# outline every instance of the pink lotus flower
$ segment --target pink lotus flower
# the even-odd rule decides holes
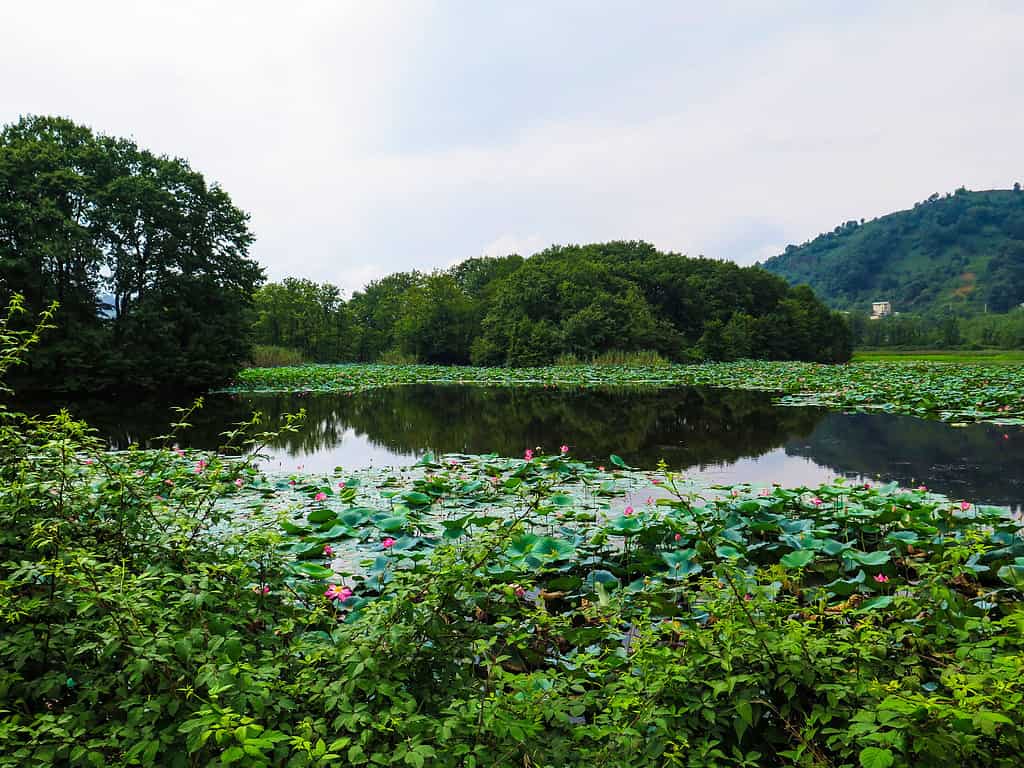
[[[871,489],[872,486],[871,483],[867,482],[866,481],[863,485],[863,487],[866,491],[867,490]]]
[[[334,552],[330,544],[326,544],[323,549],[323,554],[327,557],[333,556]]]
[[[351,589],[347,587],[339,585],[330,585],[324,594],[330,601],[344,601],[351,597],[353,593]]]
[[[970,502],[962,501],[959,506],[960,506],[961,510],[966,511],[970,509],[972,504],[968,503]]]
[[[626,516],[630,516],[633,514],[634,510],[632,506],[626,506],[624,510],[624,515]]]
[[[238,488],[242,488],[244,484],[244,480],[241,478],[236,478],[234,482],[235,486]]]
[[[886,575],[882,574],[877,574],[873,577],[876,582],[881,583],[885,583],[889,581],[889,579]]]
[[[656,486],[661,484],[662,480],[656,478],[651,480],[652,484]]]
[[[604,470],[605,472],[605,466],[602,465],[597,467],[598,470],[603,472]]]
[[[382,547],[385,549],[389,549],[393,547],[396,543],[395,539],[389,537],[382,540]]]
[[[265,585],[262,586],[258,585],[253,587],[253,591],[259,594],[263,594],[264,595],[269,594],[270,590],[269,586]]]
[[[297,482],[293,479],[288,481],[290,482],[288,483],[290,486],[294,486],[296,483]]]
[[[87,458],[83,460],[83,464],[87,465],[91,465],[95,463],[95,460],[91,458]]]
[[[682,537],[680,533],[676,533],[674,536],[674,540],[678,542],[679,541],[683,538]]]
[[[207,466],[207,461],[200,459],[196,464],[194,470],[195,474],[200,474],[204,471]]]
[[[811,501],[816,506],[820,506],[823,504],[823,500],[818,497],[814,497]]]
[[[324,501],[328,498],[325,492],[321,491],[316,494],[314,498],[315,501],[320,502]]]
[[[927,487],[923,485],[917,487],[918,492],[925,492],[927,491]]]
[[[526,596],[526,590],[521,586],[517,584],[513,584],[514,592],[517,598],[522,599]]]
[[[532,449],[526,449],[524,452],[524,459],[528,461],[532,460],[534,456],[534,453]]]
[[[646,500],[646,504],[651,507],[654,503],[653,497],[648,497]]]
[[[340,489],[344,489],[345,485],[345,483],[343,482],[339,482],[336,486]]]
[[[146,474],[143,470],[136,470],[134,474],[135,477],[142,477]]]
[[[564,444],[560,446],[560,453],[565,454],[569,453],[569,446],[565,444]]]

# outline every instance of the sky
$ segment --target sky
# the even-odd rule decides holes
[[[639,238],[667,250],[752,264],[850,219],[873,218],[963,185],[971,189],[1006,188],[1023,177],[1024,2],[850,1],[846,0],[701,2],[532,1],[460,0],[410,2],[129,0],[0,0],[0,124],[27,114],[59,114],[156,152],[185,158],[250,214],[256,241],[251,251],[273,280],[289,275],[333,282],[350,292],[391,271],[442,268],[479,255],[531,254],[550,245]]]

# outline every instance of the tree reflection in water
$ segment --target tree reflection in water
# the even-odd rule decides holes
[[[816,484],[838,474],[926,484],[941,493],[993,503],[1019,505],[1024,499],[1024,431],[985,424],[954,428],[942,423],[886,414],[839,414],[817,408],[774,407],[768,393],[709,389],[536,389],[417,385],[379,389],[357,394],[210,396],[181,442],[190,447],[214,449],[220,445],[220,433],[258,409],[266,414],[272,429],[283,414],[306,408],[307,419],[298,433],[284,435],[269,448],[276,462],[306,464],[308,469],[353,468],[370,464],[407,464],[426,451],[520,455],[525,448],[539,446],[551,451],[568,442],[575,456],[601,462],[614,452],[636,467],[650,468],[663,458],[673,469],[713,469],[710,475],[728,483],[750,480]],[[167,403],[91,402],[66,403],[73,413],[96,425],[114,449],[166,432],[173,415]],[[56,404],[22,406],[40,413],[52,412]]]

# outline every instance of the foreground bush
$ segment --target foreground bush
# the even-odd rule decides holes
[[[1024,616],[1020,602],[1024,573],[1020,520],[1004,510],[951,502],[924,492],[834,485],[810,491],[741,487],[699,493],[668,472],[646,478],[612,457],[608,469],[530,450],[522,458],[428,457],[409,475],[275,478],[262,476],[245,460],[180,452],[171,434],[166,450],[104,454],[83,425],[61,414],[40,422],[4,412],[0,436],[0,766],[52,765],[741,766],[1017,766],[1024,746]],[[256,421],[225,437],[230,446],[262,441]],[[650,482],[652,498],[634,509],[622,495]]]

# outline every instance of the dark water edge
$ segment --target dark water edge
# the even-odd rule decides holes
[[[354,394],[276,395],[212,395],[191,420],[194,426],[178,441],[183,446],[214,450],[222,446],[222,433],[257,410],[266,414],[271,429],[287,413],[305,409],[308,417],[299,432],[282,436],[267,448],[269,468],[314,471],[411,464],[426,452],[519,455],[528,447],[554,451],[565,442],[577,457],[603,463],[613,452],[638,468],[653,468],[659,461],[716,483],[777,482],[790,486],[821,484],[838,476],[921,485],[956,498],[1017,507],[1024,503],[1024,430],[990,425],[955,427],[939,422],[886,414],[844,414],[813,407],[773,406],[769,393],[693,388],[659,390],[585,389],[573,391],[415,384]],[[112,400],[32,401],[17,404],[22,410],[46,414],[62,406],[91,423],[111,448],[154,445],[150,437],[166,433],[175,417],[170,403],[121,398]]]

